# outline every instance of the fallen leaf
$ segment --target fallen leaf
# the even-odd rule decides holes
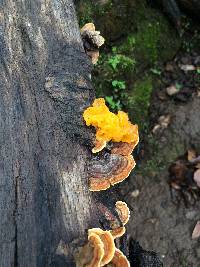
[[[194,65],[190,65],[186,64],[187,65],[181,65],[179,66],[181,70],[188,72],[186,71],[192,71],[196,70],[196,67]]]
[[[163,101],[167,99],[166,93],[163,91],[158,91],[157,93],[157,97],[161,100]]]
[[[197,222],[194,228],[192,235],[192,239],[195,239],[199,237],[200,235],[200,221],[197,221]]]
[[[167,128],[171,120],[171,116],[169,115],[163,115],[159,117],[158,122],[158,123],[162,126],[160,127]]]
[[[139,196],[140,192],[137,188],[136,190],[132,191],[131,196],[135,198],[137,198]]]
[[[154,134],[162,127],[158,124],[157,124],[153,127],[152,132]]]
[[[200,169],[199,169],[195,171],[194,176],[193,178],[199,188],[200,186]]]
[[[195,159],[196,157],[196,151],[193,149],[188,149],[187,154],[188,161],[191,161]]]
[[[168,62],[165,67],[165,70],[171,72],[175,71],[174,70],[174,68],[173,64]]]
[[[172,164],[171,165],[169,168],[169,172],[171,176],[172,177],[176,177],[176,185],[173,186],[176,186],[177,185],[187,177],[188,167],[187,167],[185,162],[180,160],[178,160]]]
[[[177,94],[180,90],[174,85],[172,85],[166,88],[167,95],[168,94],[170,96]]]
[[[153,127],[152,132],[154,135],[158,130],[162,129],[160,130],[167,128],[169,124],[171,121],[171,116],[169,115],[163,115],[158,118],[158,123]]]

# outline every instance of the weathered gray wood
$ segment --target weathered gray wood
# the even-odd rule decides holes
[[[90,153],[86,144],[90,141],[90,137],[82,119],[82,112],[91,102],[93,98],[93,92],[89,80],[90,64],[83,50],[74,8],[72,0],[0,0],[0,146],[0,267],[19,266],[17,267],[73,266],[69,258],[55,254],[60,241],[67,243],[78,237],[83,235],[88,227],[97,226],[93,202],[88,189],[85,169],[85,164]]]

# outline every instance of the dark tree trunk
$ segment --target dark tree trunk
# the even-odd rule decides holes
[[[1,92],[0,103],[0,267],[18,266],[17,267],[73,266],[69,256],[58,255],[58,247],[60,243],[69,244],[74,238],[83,237],[86,229],[99,225],[94,211],[95,207],[88,189],[85,164],[90,153],[86,145],[89,141],[88,130],[84,125],[82,118],[82,112],[91,102],[94,97],[89,78],[90,64],[84,52],[72,0],[2,0],[0,8],[0,88]]]
[[[155,4],[159,6],[168,16],[171,21],[176,27],[179,31],[181,27],[181,21],[182,11],[189,15],[193,18],[200,20],[200,15],[199,17],[200,9],[200,1],[198,0],[149,0],[147,1],[153,5]]]
[[[198,19],[200,19],[199,13],[200,11],[200,1],[198,0],[179,0],[177,1],[183,9],[191,15],[193,16],[193,15]]]
[[[184,8],[186,10],[190,12],[193,12],[195,14],[200,14],[198,13],[200,10],[200,1],[198,0],[157,0],[155,1],[158,5],[159,4],[165,8],[169,9],[168,8],[168,6],[172,6],[171,7],[178,5],[177,4]],[[152,0],[148,1],[153,3],[153,1]]]

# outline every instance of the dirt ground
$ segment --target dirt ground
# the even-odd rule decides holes
[[[137,170],[133,171],[127,182],[121,184],[121,190],[125,200],[132,209],[130,221],[128,225],[128,233],[138,240],[145,250],[153,250],[158,253],[166,267],[200,267],[200,239],[192,240],[191,235],[197,221],[200,220],[200,201],[197,201],[195,205],[191,205],[187,208],[182,201],[179,206],[174,204],[171,197],[169,187],[167,182],[169,178],[168,168],[172,162],[190,148],[194,147],[200,152],[200,100],[197,85],[190,82],[191,88],[185,99],[180,99],[174,96],[170,97],[163,94],[166,84],[162,83],[161,87],[156,89],[151,103],[150,111],[152,126],[156,125],[159,116],[169,114],[170,116],[170,124],[164,129],[160,129],[153,134],[153,144],[144,144],[144,150],[148,150],[143,159],[138,162]],[[191,74],[182,72],[182,74],[174,74],[168,77],[170,81],[176,80],[182,76],[182,80],[188,80]],[[139,190],[139,196],[134,196],[135,190]],[[164,73],[164,78],[166,82],[166,76]]]

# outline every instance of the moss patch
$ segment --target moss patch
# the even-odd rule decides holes
[[[137,27],[137,31],[135,34],[136,46],[135,55],[137,55],[137,59],[140,63],[147,64],[154,64],[158,61],[163,61],[171,59],[175,54],[180,45],[180,39],[177,35],[176,31],[172,28],[168,21],[160,12],[145,5],[142,0],[139,5],[136,19]]]
[[[148,122],[148,111],[150,103],[151,96],[153,88],[152,77],[147,75],[143,78],[135,82],[133,87],[129,92],[128,96],[127,97],[127,108],[134,122],[138,124],[140,128],[143,128],[147,126]]]

